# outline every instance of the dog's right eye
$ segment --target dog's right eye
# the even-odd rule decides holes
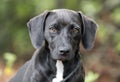
[[[51,33],[56,33],[57,31],[58,30],[54,27],[50,27],[49,30]]]

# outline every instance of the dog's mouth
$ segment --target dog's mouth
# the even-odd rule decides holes
[[[59,55],[61,59],[66,59],[68,56],[68,54],[61,54]]]
[[[60,55],[56,56],[56,58],[53,59],[58,60],[64,61],[72,59],[71,58],[69,54],[58,54]]]

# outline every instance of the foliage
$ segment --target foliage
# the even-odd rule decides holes
[[[93,82],[97,79],[98,79],[99,76],[100,75],[91,71],[90,70],[85,78],[85,82]]]
[[[12,73],[12,67],[16,59],[16,55],[12,53],[7,52],[4,54],[4,58],[6,61],[5,74],[9,75],[10,74]]]

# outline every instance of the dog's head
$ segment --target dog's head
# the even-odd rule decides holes
[[[97,26],[95,22],[84,15],[80,12],[72,11],[73,10],[61,9],[56,9],[58,10],[46,11],[38,16],[35,17],[31,19],[28,23],[29,31],[31,40],[33,45],[36,49],[40,48],[43,43],[43,42],[47,42],[49,51],[50,49],[51,56],[53,59],[58,60],[58,59],[63,60],[69,60],[73,58],[74,58],[75,54],[77,54],[79,50],[79,45],[81,40],[85,49],[90,50],[93,46],[95,36],[96,32]]]

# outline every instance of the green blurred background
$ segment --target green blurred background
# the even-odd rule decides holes
[[[86,81],[84,82],[120,82],[120,0],[0,0],[0,82],[7,82],[9,78],[15,74],[16,70],[26,61],[31,58],[32,55],[35,50],[32,45],[29,36],[28,30],[26,24],[29,20],[31,18],[41,13],[46,10],[48,10],[62,8],[72,9],[77,11],[81,11],[86,15],[90,17],[96,21],[98,23],[99,27],[96,37],[95,46],[92,51],[87,51],[82,48],[81,49],[82,56],[85,69],[86,73]],[[8,77],[7,79],[5,78]]]

